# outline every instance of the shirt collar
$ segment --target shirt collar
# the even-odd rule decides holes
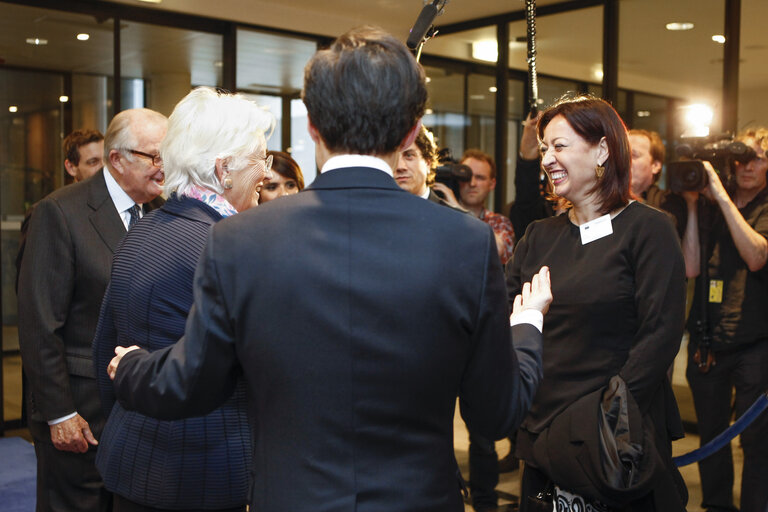
[[[327,160],[321,169],[321,173],[340,168],[361,167],[367,167],[377,169],[387,173],[388,175],[393,176],[393,172],[389,165],[383,160],[377,157],[368,155],[347,154],[334,156]]]
[[[431,192],[431,190],[428,186],[425,193],[419,196],[425,199],[429,199],[430,194]]]
[[[136,203],[121,187],[114,178],[106,166],[103,169],[104,177],[109,194],[119,214],[130,208]]]

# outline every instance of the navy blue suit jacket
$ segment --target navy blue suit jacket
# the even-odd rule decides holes
[[[169,349],[148,354],[139,350],[128,353],[119,365],[115,385],[121,403],[151,415],[168,418],[200,414],[219,404],[229,394],[242,371],[249,389],[249,408],[254,424],[254,490],[250,509],[265,512],[389,512],[401,510],[463,512],[453,448],[453,416],[458,395],[464,420],[477,432],[489,438],[501,438],[521,422],[539,379],[540,334],[531,324],[513,327],[518,350],[512,351],[505,284],[492,230],[480,220],[407,193],[388,174],[371,168],[345,168],[322,173],[308,189],[229,218],[215,225],[195,277],[195,300],[184,339]]]
[[[135,344],[152,351],[172,345],[183,335],[187,315],[193,300],[192,290],[194,271],[211,228],[222,216],[199,200],[172,196],[163,207],[148,214],[129,231],[115,256],[110,284],[105,296],[94,344],[94,359],[101,397],[108,419],[101,439],[96,462],[107,489],[136,502],[156,508],[181,509],[227,508],[247,504],[251,451],[251,438],[246,416],[244,384],[240,383],[232,397],[206,416],[177,421],[160,421],[126,409],[115,402],[113,387],[105,371],[117,345],[128,346]]]

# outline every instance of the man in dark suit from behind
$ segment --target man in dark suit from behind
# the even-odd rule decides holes
[[[102,298],[109,280],[112,256],[129,227],[162,191],[163,172],[157,155],[166,127],[166,117],[149,109],[133,109],[119,113],[109,125],[104,142],[105,169],[88,178],[53,192],[38,203],[30,220],[25,249],[20,268],[18,292],[20,349],[27,382],[27,403],[30,430],[34,439],[38,463],[37,480],[37,511],[94,511],[110,509],[110,497],[104,489],[94,464],[96,446],[104,421],[91,360],[91,347]]]
[[[427,96],[423,71],[403,44],[375,27],[359,27],[338,38],[329,49],[318,51],[306,66],[303,96],[321,175],[306,190],[221,221],[213,229],[195,275],[195,303],[188,318],[185,337],[170,348],[152,352],[118,347],[109,367],[122,405],[162,419],[196,415],[215,408],[231,393],[238,375],[243,375],[249,390],[249,410],[254,432],[254,481],[251,509],[263,512],[363,512],[386,511],[458,512],[464,510],[453,450],[453,420],[457,394],[464,419],[489,438],[500,438],[517,426],[529,406],[540,376],[540,330],[524,320],[512,328],[517,348],[513,350],[504,281],[491,227],[470,216],[416,197],[399,188],[392,176],[401,148],[410,146],[418,131]],[[540,320],[550,298],[546,270],[517,309]]]

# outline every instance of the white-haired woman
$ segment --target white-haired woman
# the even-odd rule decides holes
[[[237,94],[221,94],[209,88],[197,88],[180,101],[170,116],[167,134],[160,149],[165,175],[166,205],[146,215],[130,230],[114,259],[111,281],[104,300],[94,345],[94,360],[103,405],[108,417],[97,454],[97,466],[108,490],[114,493],[114,511],[209,510],[245,510],[249,495],[251,435],[247,424],[244,387],[240,384],[229,402],[205,416],[177,421],[159,421],[122,408],[116,401],[106,369],[116,346],[138,345],[152,351],[172,344],[183,335],[186,317],[193,301],[193,278],[198,258],[203,250],[210,230],[217,221],[257,205],[260,185],[270,173],[271,157],[266,156],[266,139],[274,127],[274,117],[256,104]]]

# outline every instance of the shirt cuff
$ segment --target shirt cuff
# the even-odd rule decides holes
[[[513,326],[525,323],[531,324],[539,330],[539,332],[543,332],[543,315],[540,311],[532,309],[527,309],[510,316],[510,325]]]
[[[49,426],[52,426],[70,419],[75,417],[78,413],[76,411],[72,413],[67,415],[47,422]]]

